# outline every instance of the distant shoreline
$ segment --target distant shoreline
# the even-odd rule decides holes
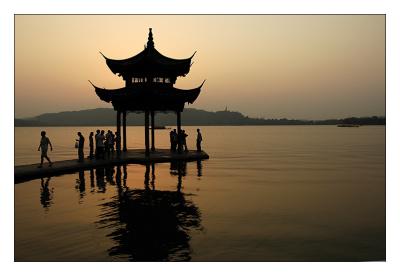
[[[264,126],[307,125],[330,125],[349,124],[362,125],[386,125],[386,118],[382,116],[358,117],[352,117],[340,119],[312,120],[286,119],[288,118],[275,119],[253,118],[243,115],[242,113],[228,110],[212,112],[191,108],[186,108],[182,114],[182,125],[187,126]],[[78,111],[70,111],[54,113],[47,113],[32,118],[14,119],[14,127],[47,127],[52,126],[56,127],[77,126],[116,126],[116,114],[114,110],[110,108],[98,108]],[[161,126],[176,126],[176,115],[173,113],[161,113],[156,113],[155,120],[156,125]],[[129,113],[127,116],[127,126],[143,126],[144,122],[144,115],[139,113]]]
[[[338,126],[335,124],[300,124],[292,125],[288,124],[284,125],[284,124],[280,125],[276,124],[278,125],[181,125],[184,127],[224,127],[233,126],[231,127],[238,126],[244,127],[251,126]],[[111,127],[115,127],[115,125],[28,125],[30,126],[18,125],[19,126],[14,125],[14,128],[25,127],[33,127],[31,128],[38,127]],[[170,130],[177,127],[174,125],[168,125],[165,127],[171,127],[168,129],[155,129],[156,131],[163,130]],[[372,126],[381,126],[385,127],[387,125],[383,124],[377,124],[373,125],[372,124],[368,125],[361,125],[361,127]],[[127,125],[127,127],[143,127],[143,125]]]

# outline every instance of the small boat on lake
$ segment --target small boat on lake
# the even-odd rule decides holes
[[[337,127],[360,127],[360,125],[354,124],[338,124]]]
[[[171,127],[161,126],[154,126],[154,129],[171,129]],[[150,128],[151,130],[151,127]]]

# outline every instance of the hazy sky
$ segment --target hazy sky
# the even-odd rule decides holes
[[[184,78],[178,78],[175,86],[181,88],[192,88],[207,80],[198,99],[191,107],[214,111],[224,109],[226,105],[229,110],[238,111],[253,117],[315,119],[378,115],[385,115],[385,19],[383,15],[327,15],[323,16],[255,15],[238,16],[222,15],[207,16],[159,15],[70,16],[66,15],[49,16],[43,15],[16,15],[15,20],[15,105],[17,118],[34,116],[43,113],[112,106],[99,100],[88,80],[100,87],[117,88],[124,86],[123,79],[110,72],[100,51],[110,58],[119,59],[127,58],[141,52],[147,40],[149,26],[153,28],[155,47],[165,55],[176,58],[187,58],[197,50],[190,73]]]

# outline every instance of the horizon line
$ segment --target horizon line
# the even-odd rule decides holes
[[[244,112],[238,111],[230,110],[226,107],[224,108],[226,109],[213,111],[202,109],[192,107],[188,107],[185,109],[194,109],[209,112],[236,112],[241,114],[246,117],[253,119],[270,120],[277,120],[284,119],[288,120],[311,121],[318,121],[333,120],[349,118],[369,118],[371,117],[386,118],[386,114],[384,115],[355,116],[353,115],[343,117],[319,119],[311,119],[289,118],[285,117],[277,118],[267,118],[260,116],[262,117],[253,117],[243,113]],[[17,118],[14,114],[14,120],[18,119],[21,120],[26,120],[33,119],[36,117],[41,116],[47,114],[54,114],[66,112],[77,112],[93,110],[100,109],[109,109],[113,110],[113,108],[111,107],[98,107],[96,108],[91,108],[76,110],[69,110],[50,112],[46,112],[28,117],[21,117]],[[166,113],[164,114],[175,112],[173,111],[158,111],[164,113]],[[141,112],[131,112],[134,113],[143,113]]]

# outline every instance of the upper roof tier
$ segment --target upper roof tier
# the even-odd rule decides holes
[[[145,49],[136,55],[129,58],[128,59],[118,60],[108,58],[101,53],[106,60],[107,65],[114,74],[118,74],[124,77],[143,77],[147,76],[160,77],[169,77],[184,76],[189,72],[191,65],[191,60],[195,53],[191,57],[184,59],[174,59],[163,55],[154,48],[154,44],[152,32],[152,27],[149,31],[147,46],[145,46]]]

